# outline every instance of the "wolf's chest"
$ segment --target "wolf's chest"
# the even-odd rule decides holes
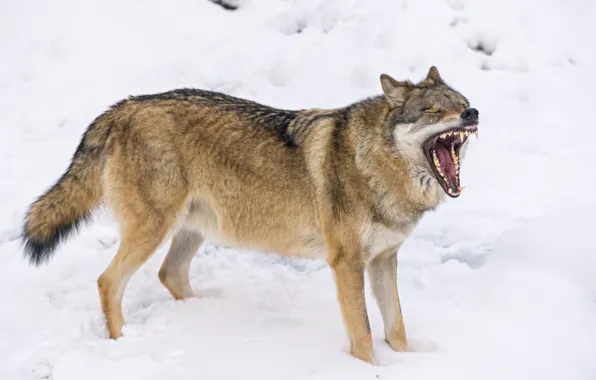
[[[362,243],[367,260],[372,259],[378,255],[389,250],[396,250],[408,237],[411,233],[415,225],[415,223],[408,224],[396,229],[388,229],[385,225],[378,223],[373,223],[366,229],[362,235]]]

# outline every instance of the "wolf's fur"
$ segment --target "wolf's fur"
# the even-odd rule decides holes
[[[121,244],[113,261],[97,281],[111,338],[119,338],[124,321],[120,303],[129,278],[146,261],[172,229],[178,228],[158,277],[176,299],[194,296],[188,280],[190,261],[205,238],[231,246],[296,256],[326,258],[334,273],[340,305],[351,344],[351,354],[373,364],[372,341],[364,298],[364,274],[366,267],[384,320],[386,341],[397,351],[409,350],[397,290],[397,250],[426,211],[436,208],[445,195],[424,157],[421,144],[429,136],[455,126],[469,101],[445,84],[433,66],[426,79],[417,84],[398,82],[386,75],[380,76],[384,94],[334,110],[281,110],[215,92],[184,89],[153,95],[138,96],[119,102],[95,120],[86,131],[67,171],[52,188],[31,205],[23,227],[24,250],[32,263],[39,264],[47,260],[60,242],[103,201],[112,209],[121,227]],[[426,109],[440,107],[441,112],[426,113]]]

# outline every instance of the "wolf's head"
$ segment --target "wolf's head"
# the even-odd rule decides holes
[[[462,189],[459,176],[461,159],[467,144],[468,137],[472,134],[477,135],[478,111],[470,106],[466,98],[443,82],[436,67],[432,66],[425,80],[415,84],[408,81],[400,82],[383,73],[380,78],[384,94],[391,108],[388,120],[387,130],[398,151],[405,156],[410,163],[418,180],[422,182],[425,177],[435,179],[450,197],[455,198],[461,194]]]

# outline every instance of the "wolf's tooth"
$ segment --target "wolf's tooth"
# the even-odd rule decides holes
[[[458,161],[457,156],[454,149],[454,147],[452,144],[451,149],[451,156],[453,160],[453,161],[456,165],[457,166]]]
[[[448,188],[448,193],[450,194],[454,193],[453,192],[451,188]]]
[[[466,188],[464,187],[462,187],[458,185],[458,191],[461,192]]]
[[[474,132],[474,133],[477,139],[478,137],[478,131],[477,128]]]
[[[466,134],[464,132],[460,132],[460,139],[463,141],[465,138]]]

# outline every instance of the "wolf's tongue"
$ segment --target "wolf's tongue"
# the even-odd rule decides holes
[[[440,144],[437,144],[436,149],[437,158],[438,158],[443,176],[451,186],[456,188],[457,183],[457,179],[456,166],[452,158],[450,153],[447,148]]]

